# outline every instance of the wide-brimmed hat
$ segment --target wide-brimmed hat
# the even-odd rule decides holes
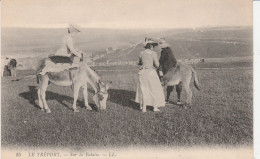
[[[159,45],[159,47],[163,48],[170,47],[170,45],[166,40],[162,38],[163,39],[160,39],[158,43]]]
[[[74,24],[72,25],[73,24],[69,24],[68,27],[70,33],[74,33],[81,32],[80,29],[80,27]]]
[[[144,46],[145,46],[150,43],[150,44],[154,44],[155,46],[158,45],[158,41],[157,43],[154,39],[151,38],[147,38],[146,36],[145,40],[144,44],[143,42]]]

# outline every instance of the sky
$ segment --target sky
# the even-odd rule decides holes
[[[67,27],[68,23],[79,25],[81,27],[104,28],[192,28],[212,26],[252,26],[252,0],[2,0],[2,27],[34,27],[38,28],[59,27]]]

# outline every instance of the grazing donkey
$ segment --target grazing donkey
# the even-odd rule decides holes
[[[162,80],[163,85],[166,86],[175,86],[180,84],[181,82],[184,87],[186,91],[187,95],[186,103],[184,104],[190,105],[191,103],[192,96],[192,92],[190,88],[190,82],[192,78],[193,75],[194,77],[194,85],[197,89],[198,90],[200,89],[199,86],[197,75],[194,69],[190,66],[185,64],[179,63],[177,63],[177,66],[170,69],[168,71],[163,77]]]
[[[78,98],[79,90],[82,86],[83,90],[83,91],[85,106],[88,110],[92,110],[88,103],[88,95],[87,84],[89,83],[93,88],[95,92],[93,99],[97,107],[98,111],[107,109],[106,108],[106,102],[108,97],[108,93],[107,90],[109,89],[110,85],[111,82],[104,84],[101,80],[97,73],[93,70],[84,62],[85,61],[79,63],[79,67],[73,68],[68,69],[60,72],[48,72],[43,75],[37,73],[37,82],[39,85],[38,93],[39,103],[41,110],[45,110],[47,113],[51,113],[51,111],[48,106],[45,98],[46,96],[46,90],[49,84],[52,83],[59,86],[72,86],[72,88],[74,92],[74,99],[72,109],[73,107],[74,112],[79,112],[79,111],[76,106],[76,102]],[[44,64],[45,60],[44,59],[42,64],[39,68],[37,72],[42,69],[42,67]]]

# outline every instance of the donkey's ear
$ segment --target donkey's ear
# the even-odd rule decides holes
[[[112,83],[112,81],[108,81],[110,82],[106,83],[106,90],[108,90]]]

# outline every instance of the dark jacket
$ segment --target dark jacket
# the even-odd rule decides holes
[[[164,48],[163,48],[161,52],[161,55],[159,61],[160,65],[158,69],[158,70],[163,72],[163,74],[167,73],[167,71],[171,68],[176,66],[177,62],[177,61],[173,54],[172,50],[168,47]]]

